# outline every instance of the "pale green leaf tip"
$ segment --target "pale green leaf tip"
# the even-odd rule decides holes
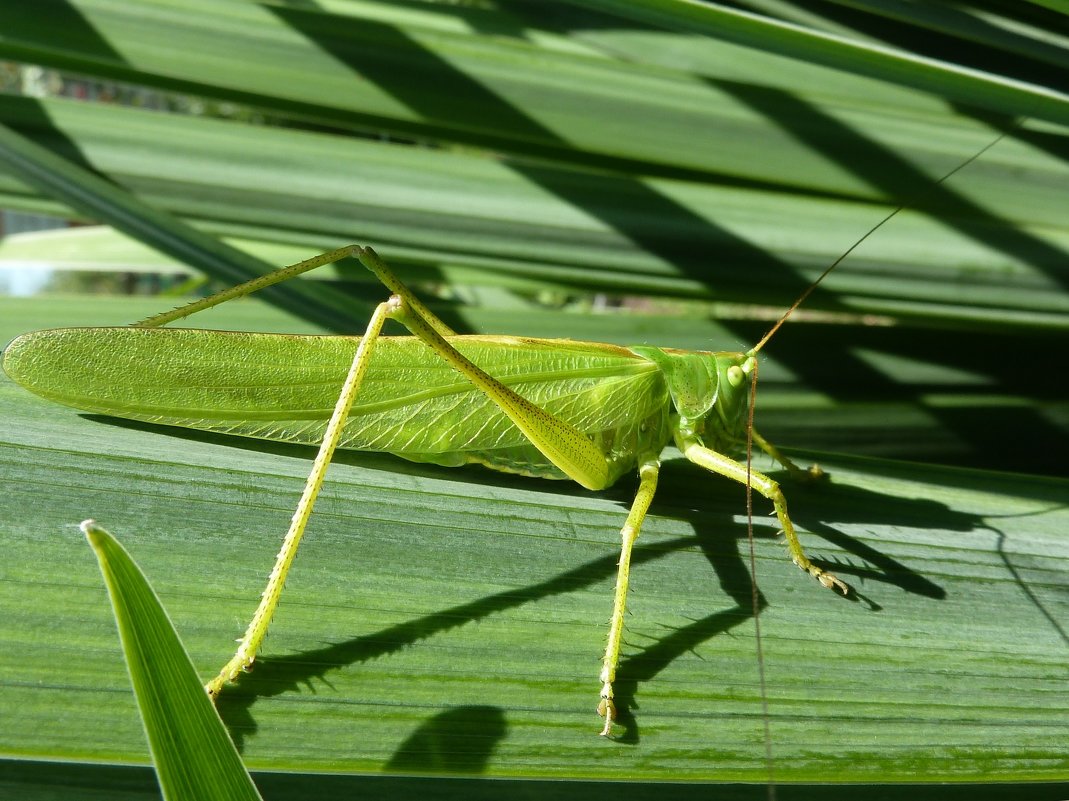
[[[91,546],[95,549],[99,547],[101,538],[109,536],[108,532],[98,525],[94,519],[85,519],[79,525],[79,527],[88,540]]]

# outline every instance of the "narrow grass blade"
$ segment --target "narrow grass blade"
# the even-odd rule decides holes
[[[97,556],[112,602],[129,670],[164,799],[260,799],[258,793],[216,711],[212,705],[171,622],[147,580],[125,549],[105,530],[89,519],[80,525]]]

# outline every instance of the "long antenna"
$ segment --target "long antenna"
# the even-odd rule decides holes
[[[825,269],[815,281],[811,283],[773,326],[747,354],[753,355],[760,351],[776,332],[826,277],[858,247],[876,231],[908,206],[904,203],[892,210],[876,223]],[[938,186],[983,155],[1019,126],[1019,120],[980,150],[945,174],[932,185]]]
[[[755,360],[751,374],[748,414],[747,418],[746,459],[746,505],[749,553],[749,565],[752,579],[751,584],[751,600],[754,623],[760,697],[762,710],[763,734],[767,772],[768,801],[775,801],[774,765],[765,666],[762,643],[760,618],[762,601],[756,577],[756,556],[753,527],[753,489],[751,485],[753,432],[758,367]]]
[[[757,382],[757,365],[755,360],[751,374],[746,443],[746,503],[750,569],[752,580],[752,611],[755,624],[756,653],[758,662],[759,686],[762,707],[763,735],[768,776],[767,789],[769,801],[775,801],[776,795],[773,754],[764,658],[761,634],[760,615],[763,602],[757,581],[753,523],[752,489],[751,485],[753,430]],[[908,206],[904,203],[895,208],[878,221],[825,269],[805,290],[770,329],[746,355],[753,356],[757,354],[800,305],[805,301],[821,282],[861,244],[875,232]],[[1020,126],[1024,118],[1020,118],[980,150],[935,181],[933,186],[938,186],[979,158]]]

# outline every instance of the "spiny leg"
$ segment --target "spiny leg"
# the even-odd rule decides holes
[[[455,333],[439,318],[430,311],[393,273],[372,248],[355,245],[351,245],[326,252],[297,263],[277,269],[263,275],[168,311],[150,317],[132,324],[137,327],[159,327],[237,298],[247,296],[266,287],[286,281],[317,268],[350,257],[356,258],[378,278],[380,282],[390,290],[391,295],[398,295],[412,311],[424,320],[436,331],[443,336],[449,336]]]
[[[659,462],[655,459],[647,459],[639,468],[640,484],[629,514],[621,533],[622,543],[607,645],[600,677],[602,683],[601,698],[598,708],[598,713],[606,718],[601,735],[609,736],[617,712],[613,700],[613,684],[618,666],[626,605],[632,549],[655,493],[659,471]]]
[[[398,306],[396,299],[392,298],[377,307],[361,340],[340,393],[316,458],[258,607],[234,655],[217,676],[205,685],[209,695],[214,699],[225,685],[250,668],[261,645],[277,606],[286,577],[291,566],[349,412],[369,364],[374,347],[385,320],[394,314]],[[291,278],[316,268],[362,252],[359,246],[350,246],[321,254],[293,265],[287,266],[167,312],[155,315],[133,324],[138,327],[159,327]]]
[[[839,590],[845,595],[849,594],[849,586],[836,577],[813,564],[805,554],[788,513],[785,498],[777,483],[760,472],[747,470],[747,466],[701,445],[697,440],[681,438],[679,445],[687,459],[710,471],[732,479],[744,485],[748,485],[772,502],[784,535],[793,562],[819,581],[826,588]]]
[[[261,645],[278,603],[285,579],[291,566],[349,412],[369,364],[372,352],[384,322],[395,312],[399,304],[392,298],[377,307],[357,350],[329,422],[323,440],[257,610],[244,635],[234,656],[205,687],[213,700],[225,685],[251,666]],[[359,246],[349,246],[321,254],[293,265],[287,266],[174,309],[145,319],[133,325],[139,327],[159,327],[289,279],[316,268],[362,252]]]
[[[201,299],[196,300],[172,310],[155,315],[133,324],[137,327],[159,327],[237,298],[244,297],[264,288],[290,279],[303,273],[357,254],[364,249],[354,245],[327,252],[295,264],[283,267]]]
[[[442,332],[450,330],[422,305],[370,248],[362,248],[357,255],[363,263],[393,291],[398,299],[398,309],[392,316],[490,399],[543,455],[570,478],[589,490],[600,490],[610,485],[609,462],[606,456],[589,437],[569,423],[531,402],[478,367],[453,347]]]
[[[291,567],[328,467],[354,400],[368,368],[373,350],[385,321],[395,313],[399,304],[395,296],[377,307],[361,340],[346,378],[309,476],[258,607],[234,655],[217,676],[206,684],[206,690],[214,700],[224,685],[235,680],[241,673],[249,670],[259,650],[278,604],[286,577]]]

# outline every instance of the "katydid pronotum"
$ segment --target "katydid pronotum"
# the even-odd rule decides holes
[[[746,352],[691,352],[647,346],[624,347],[579,341],[456,335],[411,293],[371,248],[355,246],[332,251],[127,327],[43,330],[17,337],[3,353],[3,369],[18,383],[44,398],[88,411],[155,423],[319,446],[319,450],[261,601],[234,656],[205,687],[213,697],[251,666],[263,640],[335,448],[382,451],[415,461],[451,466],[475,463],[501,471],[547,478],[571,479],[590,490],[604,489],[635,469],[640,485],[621,533],[622,545],[607,644],[599,678],[603,735],[610,735],[615,715],[613,688],[623,631],[631,552],[655,493],[662,450],[672,441],[695,464],[747,486],[772,502],[792,560],[827,588],[849,593],[847,585],[809,560],[799,541],[777,482],[750,467],[748,437],[797,477],[813,477],[819,471],[802,471],[753,429],[750,415],[758,352],[818,283],[862,241],[901,209],[895,209],[878,222],[819,277],[754,347]],[[363,337],[307,336],[160,328],[166,324],[350,255],[359,259],[392,293],[374,312]],[[479,425],[438,426],[446,412],[460,408]],[[401,322],[414,336],[379,336],[387,318]],[[939,180],[944,180],[991,148],[993,142]],[[747,441],[747,462],[730,457]]]

